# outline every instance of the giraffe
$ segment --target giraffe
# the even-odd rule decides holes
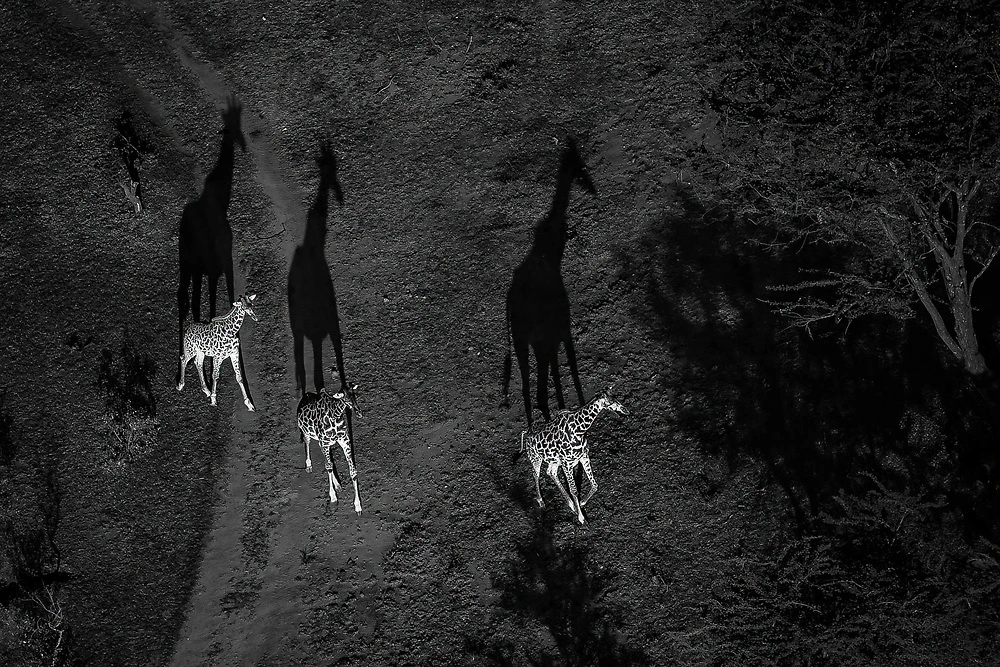
[[[324,385],[322,359],[323,341],[328,335],[332,342],[342,389],[346,388],[341,335],[335,290],[324,251],[327,234],[328,202],[330,190],[339,204],[343,204],[343,197],[337,177],[337,163],[330,142],[321,143],[318,159],[319,175],[318,193],[308,213],[305,237],[302,244],[296,248],[289,271],[287,291],[290,325],[293,334],[297,390],[301,397],[306,391],[306,376],[304,360],[304,338],[312,342],[315,389],[320,390]]]
[[[537,366],[537,405],[546,420],[550,419],[547,385],[550,369],[559,408],[565,408],[558,366],[559,345],[563,343],[580,405],[584,402],[570,326],[570,306],[560,269],[566,241],[569,237],[566,216],[571,186],[575,182],[595,196],[596,191],[572,137],[568,137],[559,168],[556,191],[549,213],[535,227],[533,244],[528,255],[516,269],[506,297],[506,318],[508,345],[504,363],[502,393],[507,404],[512,368],[511,349],[513,345],[520,371],[524,406],[529,429],[533,422],[529,382],[529,348],[534,349]]]
[[[306,469],[311,473],[310,441],[315,439],[319,442],[326,461],[326,470],[329,476],[329,494],[330,502],[334,503],[338,502],[336,492],[341,490],[341,485],[336,473],[330,451],[334,443],[339,443],[346,457],[355,492],[354,507],[356,513],[360,515],[362,510],[357,481],[357,470],[354,462],[350,439],[347,428],[346,414],[348,410],[358,417],[363,417],[356,404],[355,391],[358,385],[352,385],[345,391],[329,393],[322,387],[318,393],[306,392],[300,400],[297,409],[297,424],[306,449]]]
[[[199,198],[185,205],[179,227],[179,285],[178,289],[179,337],[183,346],[184,324],[190,307],[195,322],[201,321],[200,312],[202,277],[207,277],[209,292],[209,318],[216,316],[216,295],[219,278],[225,273],[229,302],[235,301],[235,287],[233,275],[232,242],[232,231],[226,216],[231,198],[234,161],[234,147],[237,143],[246,153],[246,142],[241,127],[241,105],[232,94],[222,115],[223,121],[221,146],[217,162],[205,180],[203,190]]]
[[[536,427],[521,432],[521,448],[515,459],[526,450],[534,472],[537,502],[541,508],[545,506],[540,491],[539,482],[542,463],[547,464],[547,473],[553,480],[581,524],[585,523],[582,509],[597,489],[589,456],[589,446],[585,434],[602,411],[609,410],[624,415],[629,415],[625,407],[611,397],[613,386],[607,389],[581,408],[574,410],[558,410],[554,419]],[[591,486],[587,494],[579,500],[573,470],[579,462]],[[567,481],[569,493],[563,486],[557,475],[561,468]]]
[[[239,356],[239,331],[243,323],[245,315],[249,315],[254,321],[259,321],[252,307],[257,294],[250,294],[233,303],[233,308],[227,315],[214,318],[210,323],[192,322],[186,328],[183,339],[183,351],[180,359],[179,380],[177,386],[178,391],[183,390],[185,382],[185,370],[189,361],[194,358],[204,393],[210,397],[212,406],[217,404],[216,398],[217,382],[221,369],[221,360],[227,356],[231,361],[238,383],[243,393],[245,405],[249,411],[254,411],[254,406],[249,396],[242,377]],[[213,374],[211,391],[206,385],[203,369],[203,363],[206,356],[213,358]]]

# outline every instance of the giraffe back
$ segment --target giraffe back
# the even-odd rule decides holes
[[[576,411],[568,410],[560,410],[553,414],[552,420],[541,424],[534,425],[522,435],[523,443],[530,460],[534,463],[541,461],[548,463],[553,462],[576,462],[583,454],[586,447],[585,439],[580,435],[573,432],[569,427],[569,421]]]
[[[226,332],[226,323],[223,318],[217,318],[210,323],[192,322],[187,326],[184,336],[184,347],[186,351],[199,352],[207,356],[216,357],[226,357],[235,352],[239,344],[238,331],[236,335],[231,335]]]
[[[297,411],[297,424],[304,437],[324,442],[336,441],[347,436],[346,414],[349,404],[345,398],[321,392],[317,394],[307,393],[300,402]]]

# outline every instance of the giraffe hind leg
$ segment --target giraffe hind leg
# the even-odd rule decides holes
[[[585,523],[585,519],[582,511],[582,507],[577,494],[577,487],[574,478],[574,469],[576,465],[575,463],[563,463],[563,470],[567,480],[567,484],[571,498],[572,498],[574,507],[578,520],[581,525]]]
[[[310,446],[311,438],[305,434],[300,425],[300,430],[302,434],[304,441],[305,448],[306,460],[305,464],[307,472],[312,472],[312,465],[310,453]]]
[[[331,455],[331,449],[334,443],[329,441],[320,441],[320,445],[325,457],[326,469],[329,479],[329,497],[331,503],[337,503],[338,500],[336,492],[341,490],[341,484],[337,478]]]
[[[357,514],[361,514],[362,510],[357,479],[358,474],[355,465],[349,440],[346,435],[342,435],[340,439],[340,444],[347,460],[350,475],[354,488],[355,494],[354,507]]]
[[[573,513],[577,513],[577,508],[564,486],[558,477],[559,464],[556,462],[552,462],[548,464],[547,473],[554,482],[562,495],[568,504]]]
[[[216,358],[212,358],[213,363],[212,372],[212,384],[210,397],[212,406],[217,405],[217,385],[221,370],[221,364],[217,362]]]
[[[598,485],[593,474],[589,455],[585,452],[580,461],[587,479],[590,487],[586,495],[580,501],[581,507],[584,506],[597,490]]]
[[[534,474],[536,493],[536,499],[540,508],[544,508],[545,504],[541,494],[539,485],[541,468],[542,463],[541,458],[533,458],[532,463]]]
[[[195,362],[198,373],[199,379],[201,383],[202,389],[206,396],[211,397],[212,393],[209,389],[205,380],[204,367],[205,354],[201,352],[195,352]]]
[[[254,411],[254,405],[250,399],[243,381],[241,373],[241,367],[239,361],[239,346],[237,349],[231,353],[230,358],[233,367],[237,382],[241,390],[244,397],[244,402],[249,412],[250,411]]]

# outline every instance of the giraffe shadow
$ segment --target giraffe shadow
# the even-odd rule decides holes
[[[621,642],[617,630],[623,619],[623,609],[604,601],[605,594],[613,585],[616,576],[610,570],[594,567],[587,548],[579,543],[558,545],[554,540],[552,519],[535,519],[530,534],[517,541],[514,555],[503,572],[491,579],[498,596],[498,604],[509,623],[512,619],[521,630],[514,634],[523,638],[518,642],[509,640],[503,632],[464,636],[464,645],[468,654],[491,665],[502,666],[527,664],[540,666],[577,665],[637,666],[650,664],[649,659],[642,651]],[[538,634],[522,631],[527,626],[541,626],[552,640],[541,645],[533,645],[530,638]],[[499,615],[496,623],[489,624],[494,630],[501,620]]]
[[[233,269],[232,230],[228,220],[228,210],[231,198],[235,148],[237,144],[246,153],[246,142],[241,125],[242,108],[234,96],[230,96],[222,114],[221,145],[216,164],[206,178],[201,195],[184,207],[179,227],[179,276],[177,296],[178,304],[178,354],[183,354],[183,337],[185,321],[190,311],[195,322],[201,321],[201,293],[203,281],[207,283],[209,294],[209,318],[215,318],[217,311],[217,291],[219,279],[225,275],[228,300],[224,312],[235,302],[235,287]],[[253,403],[246,377],[246,368],[240,346],[239,357],[243,382]],[[210,378],[214,361],[206,361],[204,369],[206,378]],[[179,370],[175,381],[180,382]]]
[[[561,157],[555,194],[549,212],[534,228],[532,246],[526,258],[515,268],[506,297],[506,319],[508,345],[502,377],[502,392],[506,404],[512,372],[512,348],[518,364],[526,419],[529,426],[534,422],[530,394],[530,352],[534,352],[536,363],[536,406],[549,420],[548,381],[551,374],[558,408],[566,408],[559,368],[559,346],[564,348],[579,403],[585,403],[577,363],[576,353],[571,331],[570,302],[561,273],[561,265],[566,243],[571,235],[566,215],[572,185],[576,183],[590,193],[597,194],[573,137],[568,137]]]
[[[336,366],[343,389],[347,386],[343,357],[342,340],[336,294],[325,252],[325,245],[328,232],[328,199],[331,192],[338,203],[342,205],[343,197],[337,174],[337,163],[329,141],[322,143],[317,161],[320,175],[317,195],[308,212],[304,240],[295,250],[288,276],[287,292],[291,330],[293,335],[297,390],[303,395],[307,388],[304,354],[304,343],[307,338],[312,343],[313,361],[313,379],[316,392],[324,386],[323,345],[326,338],[330,339],[334,349]]]
[[[307,213],[306,229],[302,243],[296,247],[289,270],[287,286],[288,309],[294,344],[294,357],[297,391],[301,397],[307,393],[305,361],[305,339],[311,341],[314,387],[317,392],[325,386],[323,355],[324,341],[329,338],[334,350],[335,366],[342,390],[348,389],[336,292],[325,252],[325,246],[328,233],[329,197],[331,193],[339,205],[343,205],[343,196],[337,173],[337,160],[329,140],[320,143],[318,159],[319,180],[317,194]],[[353,414],[348,410],[347,422],[353,457]]]
[[[811,246],[778,253],[755,239],[755,230],[720,209],[705,205],[682,186],[667,192],[669,213],[651,220],[635,249],[623,256],[622,276],[639,281],[633,313],[663,343],[665,378],[676,397],[679,429],[689,432],[707,454],[722,455],[732,464],[744,455],[763,463],[768,477],[783,487],[801,530],[839,494],[865,491],[873,475],[887,484],[940,489],[959,503],[954,484],[946,479],[938,457],[952,455],[934,445],[918,455],[907,441],[907,429],[919,415],[932,415],[975,450],[989,439],[990,429],[970,406],[980,402],[961,377],[943,366],[933,340],[919,324],[871,317],[855,321],[842,336],[811,336],[801,329],[791,329],[767,302],[781,299],[768,286],[802,281],[800,267],[835,268],[834,250]],[[721,487],[713,483],[709,494]]]

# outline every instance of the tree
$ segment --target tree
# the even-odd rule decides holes
[[[801,282],[775,288],[788,296],[773,303],[777,311],[809,330],[824,321],[846,322],[876,312],[904,319],[923,307],[945,347],[971,376],[988,373],[973,325],[973,288],[1000,250],[1000,230],[990,223],[991,204],[997,192],[1000,144],[1000,3],[966,0],[944,3],[927,0],[871,1],[747,0],[737,3],[721,2],[710,35],[718,47],[718,76],[705,95],[710,112],[706,122],[717,127],[719,142],[705,144],[720,178],[712,193],[739,213],[775,226],[777,248],[820,246],[833,251],[836,262],[804,268]]]

